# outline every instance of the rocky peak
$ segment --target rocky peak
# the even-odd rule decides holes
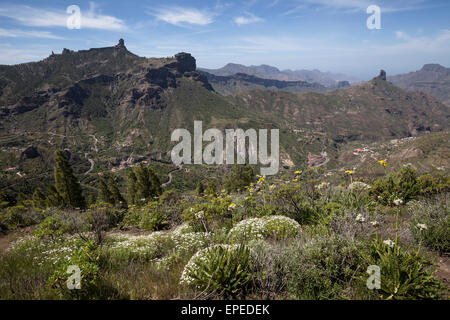
[[[387,79],[386,72],[384,70],[380,70],[380,73],[378,77],[376,78],[384,81],[388,80]]]
[[[446,71],[444,70],[447,69],[439,64],[425,64],[422,68],[423,71],[436,72]]]
[[[120,38],[118,44],[114,47],[119,49],[124,48],[124,49],[126,48],[124,43],[124,39]]]
[[[177,67],[177,71],[181,73],[196,71],[196,61],[194,57],[193,58],[191,54],[183,52],[182,52],[177,54],[176,53],[175,57],[178,63]]]

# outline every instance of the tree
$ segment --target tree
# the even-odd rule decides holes
[[[234,165],[230,174],[226,176],[224,182],[225,188],[228,192],[237,191],[243,191],[245,188],[247,186],[254,181],[255,175],[253,169],[250,165]]]
[[[204,192],[204,187],[201,181],[198,181],[196,189],[196,194],[199,196],[203,196]]]
[[[63,152],[57,149],[55,159],[56,163],[54,171],[55,185],[56,190],[63,200],[64,206],[76,208],[85,208],[86,205],[85,200],[82,194],[82,190],[80,184],[75,176],[67,158]]]
[[[136,190],[137,179],[133,169],[130,169],[128,173],[127,188],[127,193],[128,203],[134,205],[132,204],[136,204],[137,200],[137,188]]]
[[[111,193],[103,178],[100,178],[98,184],[98,201],[100,202],[113,204],[112,194]]]
[[[108,189],[111,196],[112,204],[118,205],[119,204],[123,206],[126,206],[126,201],[121,194],[116,182],[115,181],[111,176],[108,182]]]
[[[46,197],[40,188],[39,187],[35,189],[35,190],[32,197],[33,207],[37,208],[44,209],[48,206],[47,205]]]
[[[57,188],[53,185],[51,185],[48,190],[47,193],[46,206],[49,207],[60,207],[64,205],[64,201],[56,189]]]
[[[161,195],[162,191],[161,183],[159,179],[151,168],[145,167],[142,164],[134,170],[136,180],[130,183],[134,183],[135,195],[134,199],[135,203],[138,201],[142,201],[147,202],[155,197],[159,197]]]
[[[89,206],[95,205],[95,204],[97,201],[96,195],[94,193],[90,193],[88,198],[88,202]]]

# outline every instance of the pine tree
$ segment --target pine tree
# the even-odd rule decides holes
[[[198,181],[196,189],[196,194],[199,196],[203,196],[204,192],[204,187],[201,181]]]
[[[63,200],[64,205],[69,207],[78,208],[86,208],[85,200],[82,194],[82,190],[80,184],[75,176],[67,158],[62,151],[58,150],[56,153],[55,161],[56,163],[54,171],[55,185],[56,190]]]
[[[147,169],[149,176],[151,184],[151,196],[154,197],[159,197],[162,193],[162,188],[160,179],[158,177],[152,168],[147,167]]]
[[[142,164],[134,170],[134,179],[133,175],[129,174],[128,189],[128,195],[133,194],[134,203],[145,202],[152,201],[154,197],[159,197],[162,193],[162,189],[160,180],[155,173],[151,168],[145,167]],[[132,190],[129,189],[132,188]]]
[[[98,184],[98,201],[100,202],[113,204],[113,198],[111,193],[103,178],[100,178]]]
[[[128,203],[132,205],[137,203],[137,191],[136,187],[137,183],[137,179],[133,169],[130,169],[128,173],[127,186],[127,193]]]
[[[90,193],[88,198],[88,202],[89,206],[95,205],[97,201],[96,195],[94,193]]]
[[[108,182],[108,189],[111,195],[112,203],[113,204],[124,206],[126,206],[126,201],[121,194],[116,182],[114,180],[111,176]]]
[[[64,200],[59,194],[55,186],[53,185],[51,185],[48,190],[47,193],[46,206],[49,207],[60,207],[64,205]]]
[[[40,188],[39,187],[35,189],[35,190],[32,197],[33,207],[37,208],[44,209],[48,206],[47,205],[46,197]]]

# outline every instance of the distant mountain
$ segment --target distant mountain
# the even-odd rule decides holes
[[[230,76],[218,76],[202,71],[199,72],[205,76],[214,89],[216,91],[224,95],[235,94],[239,92],[257,89],[266,90],[279,90],[291,92],[305,92],[309,91],[316,92],[326,92],[329,88],[317,83],[311,83],[304,81],[283,81],[271,79],[265,79],[242,73],[238,73]],[[341,82],[340,87],[349,86],[349,84]]]
[[[202,68],[200,70],[219,76],[229,76],[241,73],[255,76],[260,78],[284,81],[304,81],[312,83],[317,83],[330,88],[334,88],[338,87],[340,81],[346,81],[352,85],[361,81],[356,78],[342,74],[335,74],[328,72],[322,72],[318,70],[298,70],[294,71],[290,70],[286,70],[280,71],[278,68],[266,65],[254,66],[246,66],[239,64],[230,63],[219,69],[208,69]]]
[[[448,106],[450,106],[450,68],[447,68],[438,64],[425,64],[422,69],[415,72],[389,77],[388,80],[397,86],[410,91],[422,91],[430,94],[441,101]]]

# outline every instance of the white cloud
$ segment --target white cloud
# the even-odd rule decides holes
[[[59,39],[61,40],[65,38],[58,36],[57,36],[47,31],[32,31],[13,29],[6,29],[0,28],[0,37],[19,38],[38,38],[55,39]]]
[[[363,10],[365,11],[370,5],[376,5],[380,6],[382,13],[388,13],[402,11],[418,10],[425,8],[424,4],[429,1],[427,0],[380,0],[376,1],[370,0],[299,0],[301,4],[286,12],[285,14],[292,14],[304,9],[306,5],[311,6],[316,6],[319,8],[353,12],[357,12]]]
[[[207,25],[213,23],[213,14],[205,11],[201,11],[197,9],[193,8],[171,7],[162,7],[151,12],[150,14],[154,15],[157,19],[177,26],[182,26],[183,24],[202,25]]]
[[[43,9],[39,9],[24,5],[7,5],[9,6],[0,7],[0,16],[6,17],[15,20],[19,23],[26,26],[41,27],[67,27],[67,19],[71,16],[64,11],[66,10]],[[126,25],[124,21],[115,17],[101,14],[96,12],[96,7],[94,3],[92,3],[88,11],[81,9],[81,28],[118,31],[127,29]]]
[[[243,25],[260,22],[264,21],[263,19],[252,14],[248,13],[247,12],[246,16],[241,16],[234,18],[234,22],[238,25]]]

